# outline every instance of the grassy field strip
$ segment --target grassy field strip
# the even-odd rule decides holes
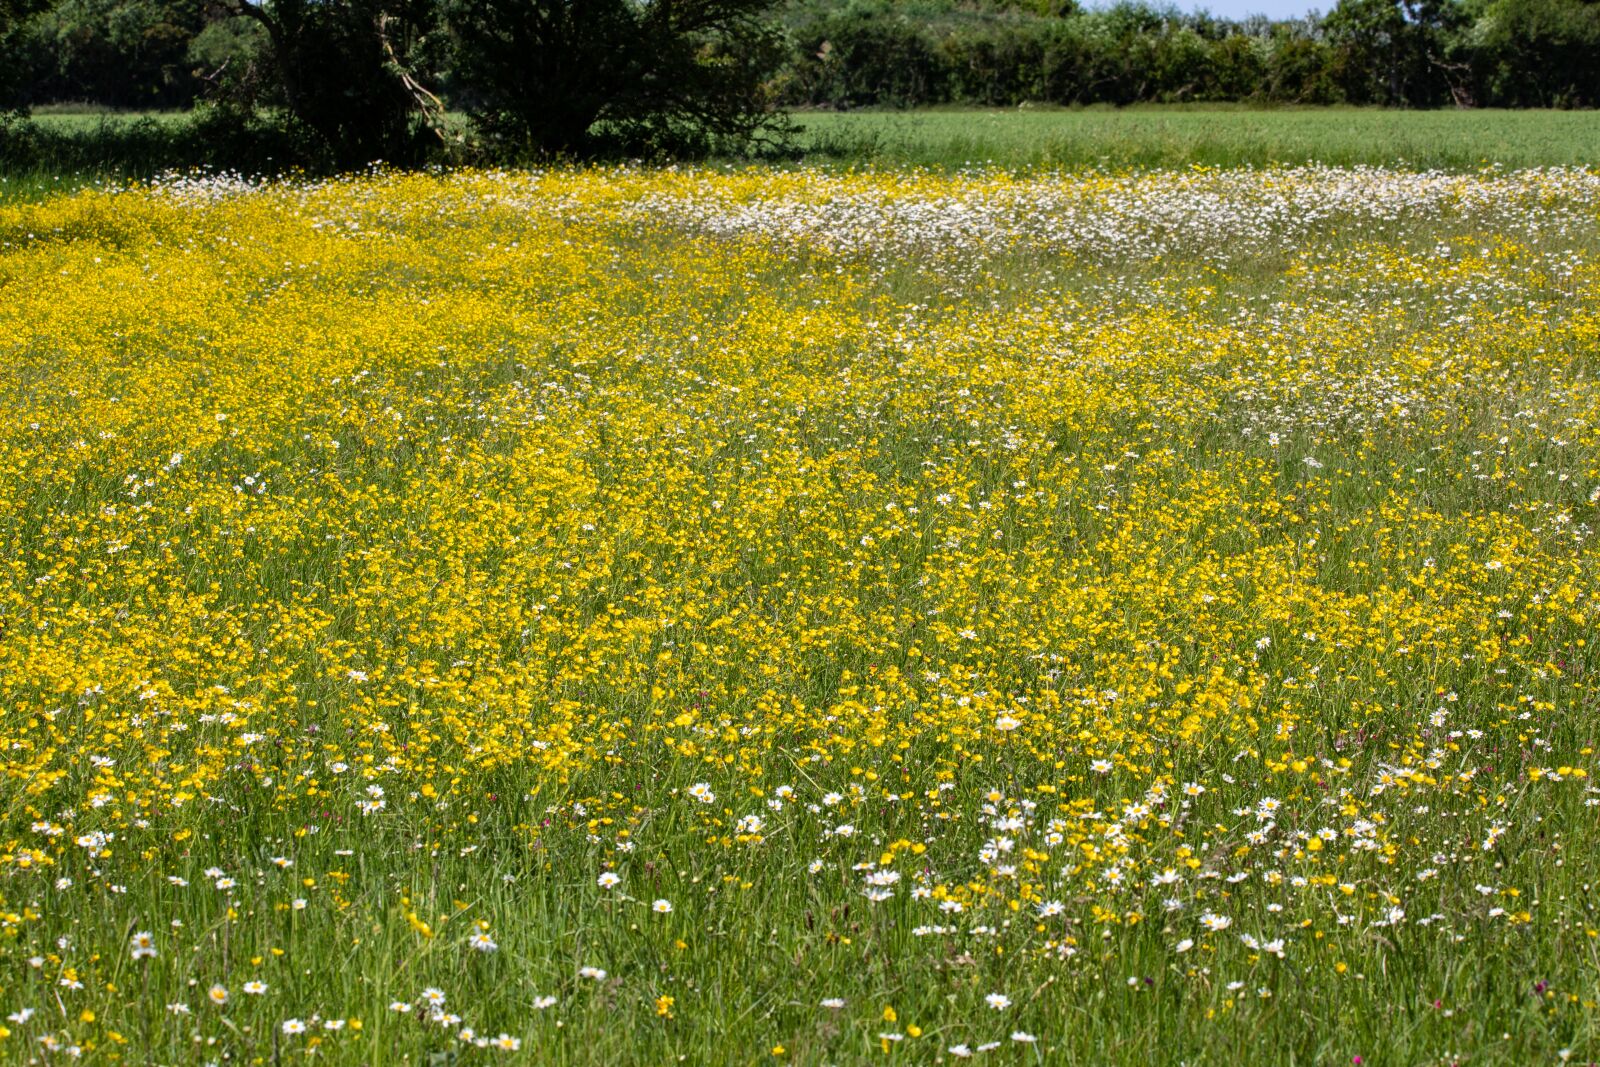
[[[1495,167],[1600,166],[1600,113],[1592,111],[1392,110],[1347,108],[1257,109],[1213,105],[1054,109],[798,112],[791,116],[798,131],[791,147],[761,160],[766,165],[833,169],[922,167],[943,171],[1002,169],[1024,173],[1056,170],[1118,172],[1201,167],[1341,166],[1474,173]],[[220,130],[199,125],[186,113],[121,114],[43,110],[34,117],[34,135],[0,139],[0,200],[49,194],[62,186],[156,175],[202,166],[218,157]],[[248,173],[283,167],[287,146],[227,145]]]
[[[811,158],[955,168],[988,165],[1040,168],[1141,168],[1320,164],[1473,172],[1492,165],[1511,168],[1553,165],[1600,166],[1600,116],[1591,111],[1452,110],[1405,112],[1353,108],[1257,109],[1224,106],[1152,107],[1113,109],[803,113],[795,118],[806,130],[799,143]]]

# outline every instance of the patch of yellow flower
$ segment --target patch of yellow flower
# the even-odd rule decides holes
[[[998,1010],[1014,1043],[1066,1041],[1049,1006],[1087,972],[1138,1008],[1158,969],[1226,1020],[1356,967],[1377,982],[1379,942],[1435,953],[1533,953],[1554,980],[1596,872],[1592,807],[1600,428],[1599,176],[1581,170],[1452,176],[1318,170],[1075,177],[689,170],[377,175],[312,185],[186,180],[0,207],[0,906],[0,999],[78,998],[31,1041],[67,1049],[256,1011],[254,1029],[206,1033],[259,1055],[277,1039],[328,1057],[421,1019],[451,1042],[598,1041],[608,1012],[633,1011],[662,1052],[721,996],[715,953],[744,961],[725,1027],[759,1027],[744,1047],[808,1062],[932,1039],[980,1042]],[[349,955],[371,973],[313,996],[299,980]],[[865,1007],[908,983],[918,973],[902,1034]],[[453,980],[471,985],[500,1039],[463,1027]],[[147,991],[95,992],[136,967]],[[982,997],[1023,966],[1030,986]],[[815,1008],[857,981],[849,1006]]]

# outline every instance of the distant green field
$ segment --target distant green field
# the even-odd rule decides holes
[[[889,112],[804,112],[793,115],[800,132],[793,152],[766,159],[780,165],[796,162],[827,167],[922,166],[945,170],[987,166],[1023,171],[1046,169],[1147,170],[1199,165],[1229,167],[1312,163],[1474,171],[1490,166],[1600,165],[1600,111],[1402,111],[1344,108],[1260,110],[1234,106],[1148,106],[1123,109],[953,110]],[[11,152],[0,138],[0,195],[47,191],[63,180],[140,177],[217,160],[208,140],[188,128],[184,113],[123,114],[55,109],[35,114],[36,137]],[[233,166],[250,171],[252,165],[236,160]]]
[[[1151,107],[1123,109],[806,113],[795,116],[804,129],[800,142],[807,158],[861,163],[947,167],[989,164],[1012,168],[1159,168],[1188,165],[1249,166],[1319,162],[1334,165],[1383,165],[1422,169],[1474,170],[1491,163],[1512,167],[1600,164],[1600,111],[1396,111],[1344,108],[1261,110],[1232,107]]]
[[[68,127],[89,127],[104,121],[116,123],[147,119],[159,122],[178,122],[188,118],[191,112],[179,110],[155,111],[122,111],[91,104],[42,104],[31,111],[32,118]]]

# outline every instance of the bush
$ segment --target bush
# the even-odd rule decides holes
[[[765,83],[782,58],[779,38],[762,18],[770,0],[656,0],[644,5],[625,0],[456,0],[446,16],[455,47],[455,76],[468,98],[469,113],[490,147],[505,156],[602,153],[696,155],[782,132],[769,106]]]
[[[284,125],[267,117],[245,121],[233,113],[203,106],[187,117],[164,122],[146,117],[132,120],[106,115],[91,123],[67,126],[16,115],[0,116],[0,156],[10,171],[61,174],[95,173],[131,178],[149,178],[167,171],[198,168],[266,175],[301,169],[307,162],[328,164],[317,156],[318,146],[296,138]]]
[[[233,15],[256,20],[264,36],[263,65],[270,69],[270,77],[221,86],[221,100],[234,106],[236,113],[254,115],[264,106],[280,106],[296,137],[306,137],[340,169],[362,167],[374,162],[411,163],[424,159],[432,140],[430,108],[442,115],[442,108],[413,73],[417,58],[428,56],[428,34],[437,27],[437,5],[431,0],[278,0],[267,6],[239,0]]]

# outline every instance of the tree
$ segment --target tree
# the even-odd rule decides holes
[[[456,73],[466,106],[482,136],[504,153],[589,154],[608,146],[635,152],[664,151],[693,154],[777,131],[778,118],[768,107],[764,81],[783,58],[776,31],[760,18],[772,0],[450,0],[446,18],[456,49]]]
[[[1458,0],[1341,0],[1323,22],[1323,28],[1335,52],[1335,74],[1351,102],[1411,106],[1431,106],[1452,101],[1464,105],[1474,100],[1469,83],[1470,66],[1460,54],[1467,17]]]
[[[0,116],[11,109],[25,111],[29,101],[28,94],[35,64],[24,58],[33,43],[26,32],[28,19],[49,7],[49,0],[0,0]]]
[[[8,32],[28,18],[49,6],[49,0],[0,0],[0,35]]]
[[[188,43],[205,25],[203,0],[63,0],[35,20],[31,31],[53,60],[36,90],[46,98],[86,100],[121,108],[168,108],[191,104],[199,86],[187,59]]]
[[[1323,28],[1335,50],[1335,69],[1346,98],[1355,103],[1401,104],[1405,102],[1405,85],[1414,68],[1414,57],[1409,26],[1400,0],[1341,0],[1324,20]]]
[[[266,60],[272,71],[263,99],[238,101],[249,108],[259,103],[278,103],[315,138],[334,164],[342,169],[363,166],[375,161],[410,162],[419,156],[430,130],[442,130],[442,107],[417,74],[418,58],[427,53],[430,33],[438,26],[438,6],[430,0],[230,0],[231,13],[257,21],[266,37]]]
[[[1565,106],[1600,107],[1600,0],[1490,0],[1482,5],[1469,32],[1493,102],[1502,106]]]

